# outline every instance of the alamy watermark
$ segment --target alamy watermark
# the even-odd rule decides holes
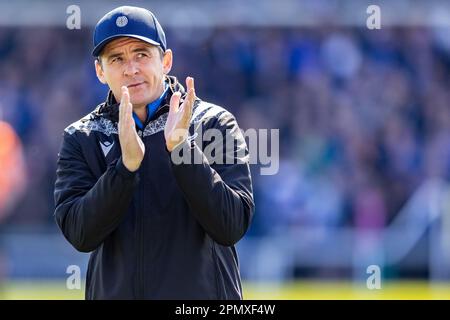
[[[66,270],[66,273],[69,274],[66,281],[66,285],[67,289],[72,290],[80,290],[81,288],[81,270],[79,266],[77,265],[69,265]]]
[[[366,285],[369,290],[381,289],[381,270],[379,266],[377,265],[369,265],[366,270],[366,273],[370,275],[369,276],[366,281]]]
[[[81,29],[81,10],[79,6],[73,4],[66,7],[66,14],[69,15],[66,20],[66,27],[70,30],[77,30]],[[369,15],[366,20],[366,27],[370,30],[381,29],[381,10],[379,5],[372,4],[367,7],[366,12]]]
[[[279,129],[249,129],[245,130],[239,129],[227,129],[224,131],[214,128],[208,129],[203,132],[201,127],[185,140],[187,143],[181,144],[174,149],[171,154],[172,161],[175,165],[184,164],[203,164],[205,156],[210,165],[214,164],[218,165],[227,164],[243,164],[247,163],[260,165],[260,171],[261,175],[275,175],[279,169]],[[174,135],[176,138],[186,136],[186,130],[177,130]]]
[[[72,30],[77,29],[77,30],[81,29],[81,10],[79,6],[77,5],[71,5],[67,7],[66,12],[69,15],[66,20],[66,27],[70,30]]]
[[[381,10],[379,6],[377,5],[369,5],[366,10],[366,13],[370,15],[369,16],[366,21],[366,25],[369,30],[377,29],[381,29]]]

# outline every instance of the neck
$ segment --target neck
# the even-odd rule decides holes
[[[146,105],[142,105],[143,104],[139,105],[133,105],[133,112],[137,115],[139,119],[143,122],[147,119],[147,110]]]
[[[143,123],[147,118],[148,109],[147,111],[147,105],[158,99],[163,93],[165,88],[164,83],[161,83],[159,89],[148,103],[143,104],[139,104],[133,105],[133,111],[137,116]]]

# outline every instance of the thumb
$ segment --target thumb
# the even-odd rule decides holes
[[[170,110],[172,113],[176,113],[177,112],[179,108],[179,104],[181,96],[181,93],[179,92],[175,92],[172,96],[170,100]]]

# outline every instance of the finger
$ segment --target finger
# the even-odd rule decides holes
[[[194,78],[190,77],[187,77],[186,79],[187,93],[182,105],[181,108],[185,108],[186,103],[193,104],[195,100],[195,93],[194,82]]]
[[[175,113],[177,113],[178,112],[181,95],[181,93],[179,92],[175,92],[172,96],[170,100],[170,112]]]
[[[126,108],[125,123],[127,127],[132,129],[135,128],[135,122],[132,115],[132,105],[133,104],[129,103]]]
[[[129,92],[127,87],[126,86],[122,86],[121,89],[121,100],[119,110],[119,121],[123,121],[124,117],[124,116],[126,113],[126,106],[128,105],[129,101]]]
[[[182,120],[181,120],[184,126],[184,127],[188,127],[192,114],[193,107],[195,99],[195,97],[194,78],[190,77],[187,77],[186,80],[187,93],[186,98],[181,107],[183,112],[182,116]]]
[[[193,107],[195,99],[195,95],[194,90],[192,87],[188,93],[188,95],[186,101],[183,106],[183,117],[182,121],[183,121],[185,127],[188,127],[189,125],[192,114]]]
[[[187,97],[190,101],[192,106],[195,100],[195,91],[194,82],[194,78],[190,77],[189,77],[185,80],[187,81],[188,97]]]
[[[122,92],[121,103],[128,103],[130,102],[129,91],[127,87],[126,86],[122,86],[121,88]]]
[[[193,86],[194,85],[193,81],[192,77],[191,87],[189,89],[187,96],[187,101],[186,108],[190,110],[185,110],[189,113],[193,112],[192,111],[195,100],[196,99],[195,90]]]
[[[122,90],[121,108],[123,109],[123,116],[122,121],[123,119],[127,126],[132,127],[133,123],[132,112],[132,105],[129,91],[127,87],[123,85]]]
[[[127,95],[126,101],[128,101],[128,103],[126,103],[126,107],[125,109],[126,111],[126,115],[125,115],[128,121],[135,122],[133,121],[132,112],[133,110],[132,106],[132,102],[131,104],[129,94],[127,91],[126,97]]]
[[[187,91],[189,92],[192,89],[194,89],[194,78],[192,77],[187,77],[186,80]]]

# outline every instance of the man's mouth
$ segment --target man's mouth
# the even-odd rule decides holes
[[[146,82],[136,82],[138,83],[134,83],[127,86],[129,88],[134,88],[144,84]]]

